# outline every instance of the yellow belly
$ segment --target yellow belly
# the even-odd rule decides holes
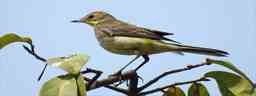
[[[106,37],[99,39],[100,45],[105,49],[113,53],[125,55],[130,55],[147,54],[153,54],[165,52],[169,51],[173,48],[170,45],[161,41],[148,39],[143,38],[125,37],[117,36],[113,36],[115,37]]]

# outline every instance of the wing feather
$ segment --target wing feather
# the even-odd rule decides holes
[[[125,36],[134,37],[145,38],[157,40],[164,40],[173,42],[178,43],[180,43],[176,41],[165,37],[163,37],[169,35],[173,35],[173,33],[163,32],[155,30],[154,30],[143,28],[132,26],[124,26],[120,27],[114,26],[116,27],[100,27],[99,30],[103,32],[105,32],[111,35],[112,36]]]

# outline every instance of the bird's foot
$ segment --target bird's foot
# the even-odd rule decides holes
[[[116,83],[112,84],[116,87],[124,83],[126,80],[123,80],[122,73],[122,71],[119,71],[115,72],[115,73],[110,75],[110,77],[118,77],[120,81]]]
[[[116,87],[124,83],[125,82],[126,82],[126,86],[129,86],[129,84],[128,80],[124,80],[122,75],[122,71],[119,71],[115,72],[115,73],[110,75],[110,77],[113,76],[114,77],[118,77],[120,81],[116,83],[112,84]],[[137,78],[142,81],[143,84],[144,80],[141,76],[137,75],[138,77]]]
[[[123,80],[121,75],[120,80],[120,81],[114,84],[112,84],[116,87],[117,87],[125,82],[126,86],[129,86],[129,82],[128,81],[130,80]],[[137,79],[142,81],[143,84],[144,80],[141,76],[136,77],[139,78]]]

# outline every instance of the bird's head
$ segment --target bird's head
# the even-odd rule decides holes
[[[94,11],[96,12],[92,12],[87,15],[83,17],[79,20],[73,20],[70,22],[75,23],[84,23],[88,24],[92,26],[96,26],[98,24],[106,22],[111,22],[116,19],[111,15],[108,13],[101,11]]]

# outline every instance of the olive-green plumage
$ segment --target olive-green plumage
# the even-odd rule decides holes
[[[160,53],[167,52],[173,52],[181,54],[184,52],[200,54],[216,56],[224,56],[228,55],[228,53],[220,50],[207,48],[195,47],[184,45],[178,42],[171,39],[166,38],[165,36],[170,35],[174,35],[171,33],[163,32],[155,30],[138,27],[137,26],[126,23],[117,19],[111,15],[105,12],[100,11],[96,11],[89,14],[79,20],[75,20],[72,22],[76,22],[85,23],[91,25],[94,29],[96,36],[97,39],[102,47],[107,50],[113,53],[125,55],[147,55]],[[168,43],[165,41],[169,41]]]

